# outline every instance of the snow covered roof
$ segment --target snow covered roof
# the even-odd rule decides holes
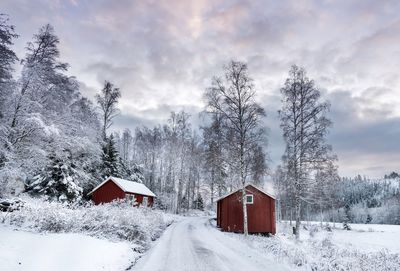
[[[138,194],[148,196],[156,197],[156,195],[148,188],[144,185],[144,184],[119,178],[111,176],[107,178],[104,181],[91,191],[88,195],[92,194],[95,191],[99,188],[105,183],[110,180],[112,181],[125,192]]]
[[[264,194],[274,199],[276,199],[275,196],[267,192],[252,184],[249,184],[245,187],[251,186],[256,189],[263,193]],[[218,201],[227,197],[235,193],[240,190],[241,190],[241,188],[236,190],[235,190],[217,199],[216,201]]]

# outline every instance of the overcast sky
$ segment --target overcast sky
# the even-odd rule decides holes
[[[140,125],[152,125],[166,121],[171,110],[179,111],[183,109],[191,114],[196,126],[200,122],[198,114],[203,108],[202,93],[209,84],[211,77],[222,73],[222,66],[231,59],[246,61],[256,86],[258,100],[269,114],[264,120],[270,131],[268,151],[271,158],[271,168],[278,164],[284,148],[277,113],[280,103],[280,89],[292,63],[305,67],[323,93],[323,98],[332,102],[330,116],[334,123],[328,138],[339,158],[340,174],[347,176],[359,174],[377,177],[394,170],[400,171],[400,1],[348,1],[227,1],[209,0],[155,1],[27,0],[0,0],[0,12],[8,14],[20,37],[15,43],[15,49],[20,57],[24,57],[24,47],[41,25],[48,23],[53,25],[61,41],[62,60],[70,64],[70,74],[78,77],[83,94],[92,98],[106,79],[111,81],[123,91],[120,103],[121,114],[115,122],[115,129],[134,128]]]

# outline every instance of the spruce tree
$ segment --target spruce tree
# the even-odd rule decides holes
[[[107,178],[105,177],[111,176],[120,177],[119,170],[118,172],[119,157],[118,152],[116,148],[113,135],[111,134],[106,140],[102,147],[101,162],[102,160],[101,170],[100,168],[102,178]]]
[[[49,155],[49,164],[37,175],[33,179],[32,183],[28,185],[27,190],[34,194],[40,194],[45,195],[51,199],[55,199],[61,201],[66,201],[73,202],[81,199],[83,190],[79,185],[79,180],[81,178],[73,163],[71,163],[70,159],[58,157],[53,153]]]

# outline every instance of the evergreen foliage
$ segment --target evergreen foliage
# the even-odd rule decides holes
[[[101,159],[102,163],[100,168],[102,179],[104,179],[109,176],[121,177],[118,170],[119,166],[119,158],[117,148],[116,148],[113,135],[111,134],[106,140],[103,144],[102,149]]]
[[[66,201],[73,202],[81,199],[83,190],[78,181],[82,178],[71,161],[60,158],[53,154],[49,158],[50,163],[43,169],[41,173],[33,177],[32,183],[29,184],[27,190],[34,194],[45,194],[48,198],[62,201]]]

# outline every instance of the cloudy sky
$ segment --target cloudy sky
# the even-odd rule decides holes
[[[70,74],[78,77],[84,94],[92,98],[107,78],[121,88],[122,96],[120,104],[121,114],[116,121],[114,129],[134,128],[140,125],[152,125],[166,121],[170,111],[183,109],[191,113],[195,125],[201,123],[198,114],[203,108],[202,93],[213,75],[221,74],[223,65],[231,59],[248,62],[250,75],[254,78],[259,102],[264,106],[268,114],[265,122],[270,131],[268,148],[273,168],[279,161],[284,149],[277,114],[280,103],[280,90],[291,64],[303,65],[332,106],[330,116],[334,123],[328,138],[339,158],[340,174],[350,176],[360,174],[377,177],[394,170],[400,170],[400,25],[400,1],[351,1],[347,0],[339,1],[262,1],[176,0],[168,1],[46,0],[0,0],[0,12],[8,14],[20,37],[15,43],[15,49],[22,58],[26,43],[43,24],[52,23],[61,41],[62,60],[70,64]]]

